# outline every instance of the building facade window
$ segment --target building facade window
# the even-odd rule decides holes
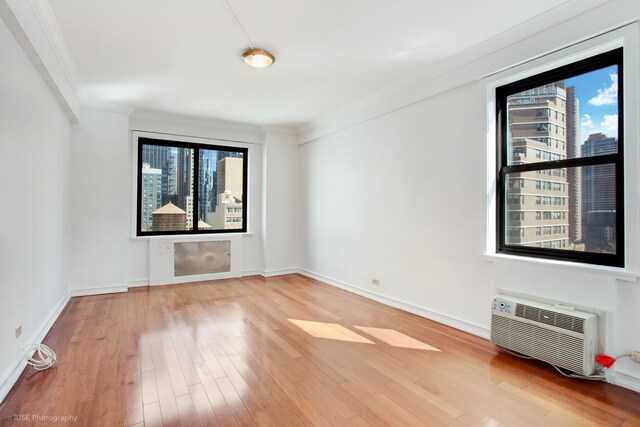
[[[501,253],[620,267],[624,267],[623,108],[623,49],[608,52],[496,88],[497,122],[497,251]],[[535,205],[552,206],[557,210],[531,216],[519,223],[520,227],[535,227],[535,236],[512,238],[510,222],[517,214],[531,209],[509,183],[532,180],[536,183],[526,195],[534,197]],[[542,225],[545,220],[564,220],[551,227]],[[539,235],[553,235],[553,241],[539,241]],[[513,154],[517,146],[517,162]]]
[[[137,189],[137,221],[136,232],[138,236],[185,234],[203,234],[247,231],[247,193],[248,149],[243,147],[227,146],[139,137],[138,142]]]

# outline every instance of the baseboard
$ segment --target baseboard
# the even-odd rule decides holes
[[[0,380],[0,402],[2,402],[18,379],[27,365],[26,358],[28,350],[23,350],[20,355],[20,358],[14,363],[14,367],[8,371],[6,375]],[[69,293],[61,299],[61,300],[44,321],[29,342],[30,343],[41,343],[66,306],[70,298]]]
[[[264,271],[262,272],[262,276],[265,277],[272,277],[286,275],[296,274],[300,273],[300,270],[296,268],[292,268],[288,269],[283,269]]]
[[[287,269],[267,270],[269,271],[259,269],[247,270],[243,271],[243,276],[256,276],[256,275],[264,277],[272,277],[285,275],[296,274],[300,274],[301,270],[297,268],[291,268]]]
[[[242,274],[242,277],[253,276],[263,276],[264,271],[260,269],[253,269],[249,270],[244,270]]]
[[[610,369],[606,370],[605,377],[606,375],[607,382],[627,388],[636,392],[640,393],[640,363],[634,362],[629,356],[625,356],[617,359],[617,360]]]
[[[381,303],[437,322],[469,333],[486,339],[490,339],[490,330],[481,326],[467,322],[463,320],[427,309],[416,305],[392,298],[387,297],[329,277],[303,269],[297,271],[303,275],[316,280]]]
[[[140,280],[135,280],[127,281],[126,283],[127,289],[132,288],[141,287],[145,287],[150,285],[150,281],[147,279],[138,279]]]
[[[266,270],[258,269],[244,270],[242,273],[242,277],[251,276],[274,277],[283,275],[296,274],[300,273],[300,269],[296,268],[289,268],[287,269],[281,269],[265,271]],[[103,288],[93,288],[82,290],[80,290],[86,293],[76,295],[74,290],[74,296],[94,295],[95,294],[119,292],[126,292],[126,290],[110,290],[112,287],[105,287]],[[128,289],[132,288],[150,286],[150,282],[149,279],[139,279],[137,280],[131,280],[126,282],[126,288]],[[117,286],[112,289],[121,289]]]
[[[92,288],[74,289],[69,291],[70,297],[95,295],[127,292],[128,290],[127,285],[112,285],[114,286],[96,287]]]

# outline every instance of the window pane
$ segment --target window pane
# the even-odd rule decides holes
[[[194,149],[144,144],[142,148],[142,193],[140,198],[142,217],[141,232],[188,230],[193,229],[193,163]]]
[[[594,156],[617,153],[618,141],[618,67],[614,65],[507,96],[507,124],[508,152],[507,165],[513,165]]]
[[[507,174],[505,178],[506,189],[505,212],[505,241],[507,245],[542,248],[547,248],[596,253],[616,253],[616,175],[614,163],[601,165],[533,171]]]
[[[243,229],[243,208],[244,196],[243,191],[244,185],[243,178],[244,156],[242,152],[209,150],[200,149],[199,197],[198,216],[199,220],[198,229]]]

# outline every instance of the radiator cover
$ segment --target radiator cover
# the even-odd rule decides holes
[[[503,295],[492,298],[491,342],[502,347],[552,364],[582,375],[591,375],[595,370],[595,357],[597,349],[597,332],[598,318],[596,314],[579,311],[519,298]]]

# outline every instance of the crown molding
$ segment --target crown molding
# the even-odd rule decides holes
[[[67,45],[51,8],[48,0],[29,0],[35,15],[59,63],[62,68],[69,83],[76,97],[84,105],[86,97],[78,72]]]
[[[80,118],[82,99],[81,85],[75,67],[49,5],[46,0],[0,0],[0,17],[4,22],[62,107],[71,121],[78,122]]]
[[[145,131],[216,139],[255,144],[262,144],[264,137],[262,127],[257,125],[211,118],[202,118],[142,110],[135,110],[130,116],[130,130]]]
[[[299,135],[299,128],[295,126],[283,125],[265,125],[261,127],[265,134],[277,134],[289,136],[298,137]]]
[[[550,51],[576,43],[575,32],[563,31],[566,23],[573,23],[583,15],[598,9],[611,2],[624,3],[621,7],[611,8],[611,13],[594,13],[599,19],[590,19],[588,27],[583,24],[582,32],[588,32],[584,39],[618,26],[622,22],[629,22],[629,11],[636,10],[635,0],[568,0],[560,5],[524,23],[471,47],[440,63],[423,68],[399,82],[309,122],[300,128],[299,144],[305,144],[376,118],[479,79],[500,69],[544,55]],[[558,44],[550,47],[537,39],[553,33]],[[510,56],[504,54],[505,49],[516,52]],[[519,57],[513,62],[515,56]]]
[[[119,104],[107,103],[103,102],[87,101],[85,100],[82,104],[82,108],[85,109],[95,110],[121,114],[128,115],[128,116],[134,113],[135,109],[130,107],[124,106]]]

